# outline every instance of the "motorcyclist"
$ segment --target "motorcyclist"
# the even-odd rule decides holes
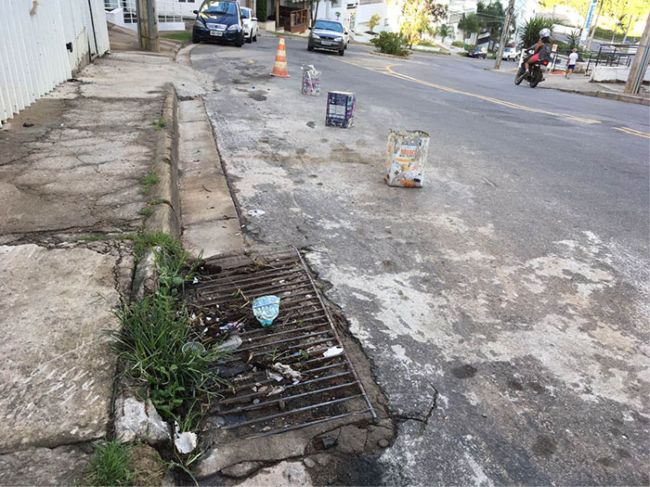
[[[551,52],[550,41],[551,31],[547,28],[542,28],[539,34],[539,40],[529,49],[534,51],[533,55],[528,57],[524,62],[525,73],[529,73],[529,65],[546,60],[551,61]]]

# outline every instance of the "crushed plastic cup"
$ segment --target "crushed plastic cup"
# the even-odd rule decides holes
[[[254,315],[263,327],[267,327],[271,326],[275,318],[277,318],[279,311],[280,298],[273,295],[265,295],[257,298],[253,300],[252,307]]]
[[[183,354],[187,354],[192,353],[196,355],[202,355],[206,353],[205,347],[202,343],[195,341],[189,341],[182,345],[181,350]]]

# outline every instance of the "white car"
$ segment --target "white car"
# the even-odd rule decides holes
[[[519,52],[516,47],[505,47],[503,51],[502,58],[503,60],[516,61],[518,58],[520,53]]]
[[[258,25],[257,18],[253,16],[253,13],[251,9],[246,7],[240,7],[242,20],[246,42],[250,43],[257,41],[258,29]]]

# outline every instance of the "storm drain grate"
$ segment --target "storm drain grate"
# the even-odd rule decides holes
[[[186,293],[187,300],[208,341],[216,343],[238,342],[237,335],[242,342],[215,371],[228,385],[211,411],[220,429],[228,431],[238,437],[257,437],[275,434],[356,415],[370,415],[376,420],[376,414],[340,340],[330,316],[298,250],[291,249],[236,258],[216,258],[205,261],[206,274]],[[270,293],[281,298],[279,315],[270,328],[262,328],[253,315],[251,306],[253,299]],[[238,330],[227,335],[222,326],[234,322]]]

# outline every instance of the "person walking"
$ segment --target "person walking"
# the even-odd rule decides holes
[[[569,55],[567,65],[567,69],[565,74],[565,78],[569,79],[570,75],[574,72],[577,61],[579,56],[578,57],[577,49],[573,48],[571,53]]]

